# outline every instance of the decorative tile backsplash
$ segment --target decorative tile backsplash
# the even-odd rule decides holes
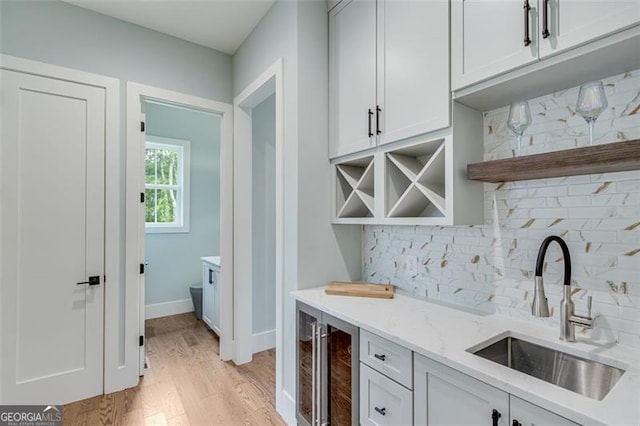
[[[640,348],[640,171],[623,172],[545,179],[484,185],[485,224],[465,227],[387,226],[365,226],[363,234],[363,278],[371,282],[392,283],[404,290],[435,299],[557,326],[561,296],[563,267],[561,252],[556,244],[552,244],[547,253],[544,271],[545,288],[553,316],[545,319],[533,318],[530,313],[535,262],[540,244],[547,235],[558,235],[566,240],[571,252],[572,280],[577,314],[586,314],[586,297],[593,296],[593,314],[598,316],[594,330],[579,330],[597,340],[615,341]],[[525,131],[522,143],[522,155],[586,146],[589,142],[587,123],[574,109],[578,91],[577,87],[529,100],[534,123]],[[609,106],[595,123],[594,144],[640,138],[640,69],[603,80]],[[509,106],[484,113],[484,156],[486,160],[514,156],[515,138],[506,126]]]

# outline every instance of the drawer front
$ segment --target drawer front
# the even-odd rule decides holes
[[[360,425],[413,425],[413,397],[411,391],[367,366],[366,364],[360,362]]]
[[[368,332],[365,330],[361,330],[360,335],[360,360],[367,365],[408,388],[413,390],[412,351],[388,340]]]

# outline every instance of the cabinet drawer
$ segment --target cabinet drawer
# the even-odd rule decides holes
[[[413,389],[412,370],[412,351],[388,340],[361,329],[360,336],[360,361],[410,389]]]
[[[367,366],[364,363],[360,363],[360,425],[411,425],[413,422],[413,397],[411,391]]]

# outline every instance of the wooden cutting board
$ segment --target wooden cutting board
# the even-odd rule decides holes
[[[377,298],[383,298],[390,299],[394,297],[394,286],[390,284],[385,285],[381,284],[361,283],[344,282],[338,281],[332,281],[325,290],[325,294]]]

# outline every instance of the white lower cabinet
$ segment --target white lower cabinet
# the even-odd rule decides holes
[[[207,262],[203,262],[203,278],[202,307],[202,318],[205,323],[210,328],[220,336],[220,315],[219,292],[219,266]]]
[[[416,425],[484,425],[505,426],[509,424],[509,394],[450,368],[417,354],[414,357],[414,413]]]
[[[416,425],[475,425],[512,426],[555,425],[561,426],[577,424],[542,408],[527,402],[467,375],[425,357],[414,354],[414,419]]]
[[[531,426],[542,425],[565,426],[576,426],[577,424],[567,419],[512,395],[510,397],[510,416],[512,420],[510,424],[513,426]]]
[[[408,389],[371,368],[361,362],[360,367],[360,425],[412,425],[413,409],[413,404],[412,391]]]

